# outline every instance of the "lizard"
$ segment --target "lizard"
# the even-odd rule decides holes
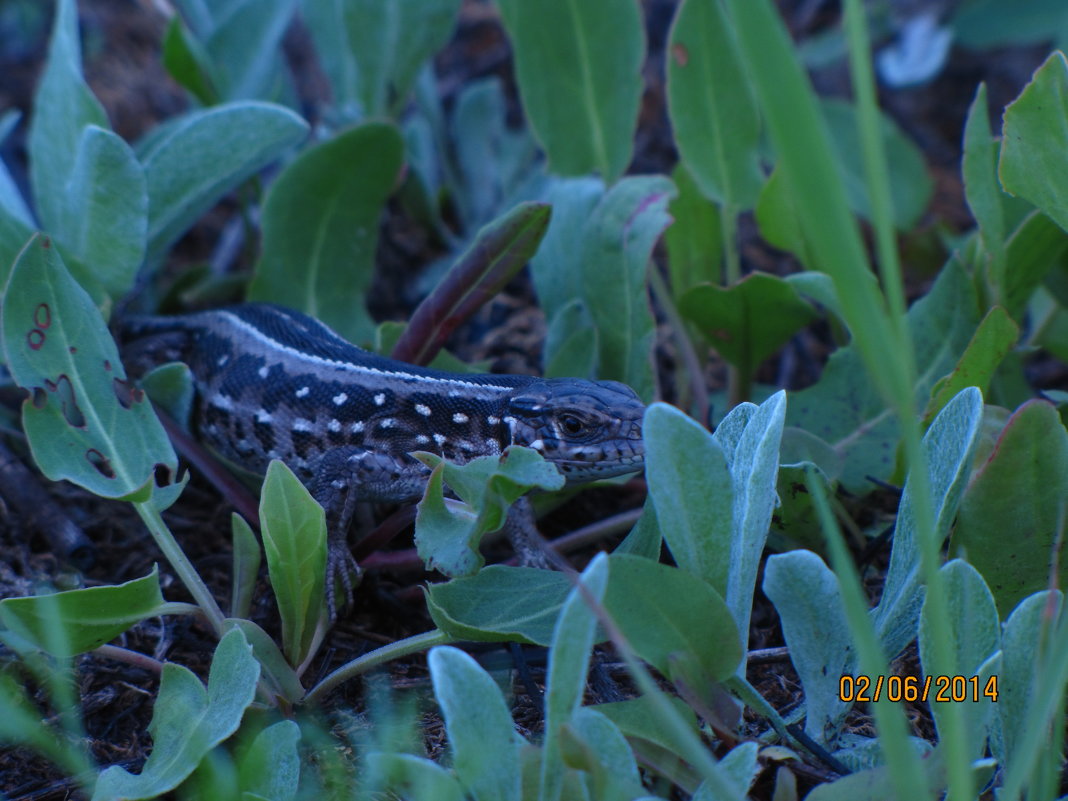
[[[431,471],[410,453],[429,450],[459,464],[480,456],[501,454],[509,445],[522,445],[537,451],[561,472],[569,484],[640,471],[644,465],[641,426],[645,405],[631,388],[619,382],[504,374],[453,373],[403,363],[360,349],[311,316],[273,304],[249,303],[177,316],[133,316],[119,327],[126,357],[137,371],[175,360],[188,364],[196,389],[195,420],[199,438],[222,457],[254,473],[264,474],[271,459],[281,459],[297,476],[325,510],[328,531],[327,598],[331,619],[336,618],[335,585],[339,578],[350,601],[352,592],[351,572],[359,572],[346,540],[356,501],[410,503],[421,498]],[[529,505],[516,504],[505,527],[513,532],[534,526]]]

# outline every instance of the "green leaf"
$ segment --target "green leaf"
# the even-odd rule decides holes
[[[34,98],[34,110],[28,135],[31,184],[39,218],[43,227],[58,234],[64,231],[67,216],[65,209],[67,202],[66,188],[79,154],[79,141],[86,126],[94,125],[105,129],[109,128],[105,112],[84,81],[81,69],[81,57],[75,0],[58,0],[56,7],[47,64]]]
[[[609,581],[609,565],[607,556],[600,554],[591,561],[579,579],[587,592],[581,592],[578,585],[569,593],[556,623],[549,658],[545,704],[545,736],[542,749],[540,801],[558,801],[562,789],[563,769],[561,728],[572,722],[581,704],[589,668],[589,661],[596,634],[597,619],[589,605],[590,600],[600,604],[605,596],[605,589]]]
[[[204,49],[209,55],[213,63],[212,77],[222,97],[228,100],[257,99],[278,99],[282,92],[285,61],[281,45],[297,0],[236,0],[219,9],[211,31],[204,41]]]
[[[211,78],[211,59],[199,41],[187,27],[179,14],[175,14],[168,25],[164,36],[162,48],[162,62],[169,75],[178,83],[191,93],[202,105],[209,106],[220,102],[219,93]]]
[[[651,495],[647,495],[641,515],[629,533],[613,552],[619,554],[629,554],[659,561],[661,556],[662,542],[662,536],[654,503]]]
[[[582,300],[576,300],[564,306],[555,316],[547,332],[544,347],[545,360],[544,377],[562,377],[595,378],[599,346],[599,337],[588,310]]]
[[[260,524],[269,573],[281,617],[284,651],[292,666],[300,665],[308,654],[325,602],[324,590],[326,565],[327,537],[324,511],[287,466],[279,460],[272,460],[267,470],[260,502]]]
[[[0,281],[6,284],[15,261],[22,248],[34,233],[35,225],[25,223],[5,210],[0,209]]]
[[[1027,307],[1036,289],[1055,266],[1061,263],[1068,248],[1068,233],[1044,214],[1036,211],[1025,218],[1011,235],[1006,246],[1005,307],[1016,321],[1023,322]]]
[[[571,587],[567,577],[560,573],[540,569],[491,565],[471,576],[429,585],[427,592],[428,610],[436,626],[457,640],[482,641],[512,641],[546,646],[550,643],[557,616]]]
[[[722,778],[734,786],[737,798],[744,798],[762,768],[758,760],[758,752],[760,748],[756,742],[746,741],[736,746],[721,759],[719,763]],[[701,785],[693,796],[693,801],[718,801],[722,797],[715,794],[713,788],[706,782]]]
[[[900,797],[896,794],[892,778],[892,766],[884,764],[872,769],[858,771],[833,781],[819,785],[805,797],[805,801],[895,801]],[[937,797],[944,791],[946,782],[944,761],[940,750],[922,760],[917,760],[923,771],[918,778],[928,797]]]
[[[1057,563],[1054,548],[1068,495],[1068,435],[1055,408],[1045,401],[1027,402],[1014,413],[1005,426],[990,457],[975,473],[962,500],[958,522],[951,541],[952,552],[964,554],[969,562],[982,574],[992,591],[1003,619],[1026,596],[1049,585],[1051,567]],[[1068,577],[1068,565],[1061,559],[1057,575],[1057,584],[1062,587]]]
[[[383,204],[395,186],[402,163],[403,143],[395,126],[381,123],[370,123],[348,130],[329,140],[306,150],[290,164],[272,184],[264,204],[262,255],[248,293],[249,300],[277,302],[300,310],[321,320],[351,342],[369,341],[374,332],[364,296],[371,284],[379,224]]]
[[[92,797],[94,801],[150,799],[172,790],[194,771],[207,754],[237,730],[245,710],[254,698],[260,668],[240,631],[231,631],[224,636],[215,651],[206,689],[191,671],[174,663],[165,663],[149,731],[153,742],[153,749],[139,776],[112,765],[101,773]]]
[[[734,617],[739,632],[748,633],[753,594],[759,565],[777,498],[775,492],[781,440],[787,403],[785,391],[780,391],[770,397],[758,407],[747,403],[736,406],[719,425],[713,437],[724,450],[733,481],[733,531],[726,549],[730,553],[727,589],[723,596]]]
[[[625,701],[599,704],[591,707],[610,719],[627,738],[644,740],[657,745],[669,752],[678,754],[685,753],[688,746],[680,741],[677,733],[674,728],[665,726],[661,716],[656,713],[655,699],[648,696],[640,696]],[[666,696],[666,701],[674,708],[674,712],[696,736],[699,732],[698,721],[692,709],[681,699],[671,696]]]
[[[611,720],[593,708],[583,707],[575,710],[570,722],[561,727],[561,745],[564,763],[569,767],[583,771],[586,787],[591,797],[598,799],[633,799],[648,798],[643,788],[635,757],[623,735]]]
[[[432,801],[464,801],[465,797],[463,788],[452,773],[430,760],[410,754],[395,752],[374,752],[367,756],[368,771],[373,775],[384,777],[382,789],[401,793],[403,797],[417,799],[428,799]]]
[[[886,480],[893,473],[900,428],[894,413],[864,368],[856,342],[832,353],[817,385],[792,394],[787,423],[806,430],[832,445],[843,461],[841,484],[850,491],[861,495],[873,489],[868,476]],[[914,389],[917,404],[926,404],[935,382],[954,368],[974,334],[979,321],[974,287],[959,261],[951,258],[928,294],[911,306],[907,319],[915,354],[914,362],[921,368]]]
[[[429,652],[428,661],[436,699],[442,711],[453,756],[453,767],[462,784],[476,801],[520,801],[519,749],[523,741],[517,733],[501,692],[494,680],[466,653],[451,647],[436,647]]]
[[[291,720],[282,720],[264,729],[257,735],[248,749],[240,758],[239,767],[240,786],[245,793],[252,793],[272,801],[288,801],[296,796],[300,772],[301,762],[297,747],[301,738],[300,728],[296,722]]]
[[[449,464],[433,454],[417,453],[417,457],[433,469],[423,497],[418,506],[415,540],[420,557],[432,568],[451,576],[469,575],[478,570],[485,561],[477,548],[483,534],[495,531],[503,526],[510,505],[533,487],[552,492],[563,488],[564,478],[551,463],[545,461],[538,452],[512,445],[499,456],[483,456],[461,465]],[[444,498],[443,480],[463,501],[456,510],[450,509]]]
[[[1068,30],[1068,10],[1060,0],[1032,0],[1024,5],[1014,6],[1006,5],[998,0],[966,0],[957,6],[949,21],[954,34],[955,42],[974,51],[985,51],[1006,46],[1029,45],[1047,42],[1059,33],[1062,49],[1065,35]]]
[[[795,196],[791,193],[783,168],[776,168],[766,181],[756,203],[754,214],[762,237],[773,247],[793,253],[804,266],[810,270],[818,269],[819,264],[812,252],[811,244],[806,240],[797,209]],[[804,272],[787,277],[795,280],[803,276],[820,275],[817,273]]]
[[[935,527],[933,535],[940,544],[945,538],[956,514],[972,464],[972,456],[980,434],[983,415],[982,395],[976,388],[967,388],[952,399],[933,421],[922,440],[928,474],[929,495]],[[912,483],[916,478],[910,475],[903,490],[899,507],[890,562],[880,603],[873,612],[874,623],[885,654],[892,660],[915,636],[924,591],[920,582],[921,562],[919,535],[913,510]]]
[[[953,665],[957,674],[967,677],[979,676],[984,663],[1001,648],[999,615],[989,588],[975,568],[962,560],[954,559],[941,568],[945,583],[947,621],[952,639],[950,649],[953,655],[949,664]],[[978,704],[974,701],[961,705],[966,721],[963,729],[966,734],[969,760],[974,761],[985,755],[989,728],[994,711],[991,699],[982,695],[984,687],[980,686]],[[919,654],[926,676],[933,674],[929,667],[933,662],[935,621],[926,600],[921,612],[919,631]],[[930,704],[936,727],[944,738],[945,706],[936,702]]]
[[[988,311],[951,374],[943,378],[932,387],[932,394],[923,417],[928,424],[950,399],[966,387],[973,386],[985,394],[997,368],[1016,343],[1020,330],[1001,306],[995,306]]]
[[[1035,73],[1031,81],[1016,100],[1005,109],[999,175],[1006,192],[1026,198],[1064,229],[1068,231],[1068,161],[1064,157],[1068,144],[1068,62],[1063,52],[1054,52]]]
[[[629,0],[604,0],[594,3],[565,0],[545,0],[537,4],[516,0],[500,0],[498,5],[514,51],[516,74],[524,109],[534,131],[549,156],[550,169],[561,175],[582,175],[596,170],[607,183],[615,182],[630,163],[642,89],[641,68],[646,53],[640,8]]]
[[[181,362],[173,362],[154,368],[140,380],[140,384],[154,404],[161,408],[185,431],[191,431],[193,406],[195,390],[191,371],[187,365]]]
[[[70,656],[89,651],[113,639],[140,621],[163,613],[165,605],[159,585],[158,570],[155,566],[149,575],[117,585],[107,585],[32,597],[8,598],[0,602],[0,623],[15,634],[28,639],[42,649],[59,656]]]
[[[721,4],[704,0],[685,0],[677,12],[669,35],[667,67],[668,110],[681,159],[705,197],[737,211],[753,208],[763,182],[757,151],[760,129],[760,119],[744,68],[737,50],[732,28]]]
[[[20,190],[3,161],[0,159],[0,220],[7,217],[11,222],[27,229],[32,229],[35,224],[34,219]],[[0,114],[0,144],[3,144],[21,119],[22,113],[17,109],[11,108]],[[20,244],[29,237],[31,231],[27,230],[26,234],[20,240]],[[0,236],[0,243],[4,242],[2,236]]]
[[[789,34],[767,0],[724,0],[735,28],[737,39],[770,139],[778,157],[783,183],[808,249],[808,263],[832,275],[846,320],[875,389],[897,405],[907,386],[908,364],[891,353],[888,359],[887,342],[896,342],[896,331],[891,325],[885,302],[867,266],[868,255],[848,203],[846,190],[840,175],[841,157],[827,130],[827,123],[804,69],[798,62]]]
[[[231,616],[240,618],[248,617],[251,606],[252,596],[257,581],[262,555],[259,541],[246,521],[235,512],[231,516],[231,523],[233,550],[233,573],[231,583]]]
[[[827,497],[834,496],[834,483],[822,467],[810,459],[796,460],[785,456],[780,466],[777,479],[777,494],[781,504],[774,512],[771,523],[771,531],[785,539],[786,543],[773,546],[777,550],[786,550],[790,547],[798,547],[810,550],[826,557],[826,544],[818,512],[805,481],[820,482]],[[798,429],[786,428],[784,432],[784,447],[787,435],[808,434]],[[832,458],[836,457],[833,451],[823,443]]]
[[[1002,738],[1000,743],[996,740],[992,742],[992,750],[1002,765],[1011,765],[1022,756],[1020,749],[1028,730],[1034,723],[1037,711],[1034,703],[1037,667],[1036,659],[1049,645],[1049,635],[1063,611],[1063,597],[1061,591],[1042,591],[1027,597],[1012,611],[1005,623],[1002,638],[1002,663],[997,682],[997,713],[1001,723]]]
[[[805,733],[833,752],[845,717],[852,705],[841,702],[839,681],[843,675],[852,674],[855,660],[855,652],[836,576],[815,553],[800,550],[769,556],[762,589],[775,606],[780,618],[791,661],[801,681],[805,699]]]
[[[537,198],[542,194],[534,189],[547,180],[543,173],[537,147],[529,131],[525,128],[514,130],[507,125],[508,101],[501,80],[494,76],[473,81],[461,90],[455,102],[448,133],[440,132],[440,139],[450,136],[455,153],[455,169],[450,161],[442,164],[451,188],[451,196],[457,207],[464,231],[473,231],[522,198]]]
[[[589,222],[598,204],[605,195],[604,183],[591,177],[556,181],[550,188],[547,199],[553,210],[548,230],[531,262],[531,272],[540,305],[544,311],[551,327],[555,319],[567,307],[577,302],[583,303],[583,271],[586,266],[580,256],[589,234]],[[555,354],[547,351],[544,356],[544,363],[550,362]]]
[[[254,654],[261,667],[263,678],[275,694],[291,703],[297,703],[304,697],[305,692],[295,671],[286,660],[277,644],[260,626],[248,619],[228,618],[223,621],[224,630],[228,631],[232,628],[240,629],[251,646]]]
[[[895,166],[890,176],[894,224],[900,230],[909,230],[924,212],[933,192],[933,188],[921,151],[886,115],[879,118],[888,161]],[[787,172],[780,165],[764,186],[757,203],[756,214],[762,235],[775,246],[795,253],[806,266],[815,269],[825,269],[815,255],[814,244],[805,233],[798,207],[798,199],[789,183]],[[836,157],[834,167],[842,178],[849,209],[866,219],[871,215],[855,109],[853,105],[840,100],[823,100],[820,107],[834,145]]]
[[[90,125],[83,129],[77,145],[77,154],[68,180],[63,189],[62,217],[54,231],[65,252],[85,268],[90,284],[99,284],[114,297],[122,296],[131,288],[145,255],[148,205],[145,175],[132,150],[120,137],[105,129]]]
[[[965,125],[962,166],[966,202],[978,224],[984,250],[988,260],[986,269],[994,300],[1004,302],[1004,251],[1006,235],[1006,225],[1002,199],[1004,195],[997,178],[997,148],[989,123],[986,84],[980,83],[968,113]]]
[[[669,205],[668,211],[673,221],[664,234],[673,295],[676,300],[689,289],[701,283],[720,283],[722,279],[723,232],[720,209],[702,195],[689,170],[680,162],[672,173],[672,180],[679,192]]]
[[[94,303],[68,274],[49,237],[34,235],[16,260],[4,294],[2,319],[5,360],[17,384],[30,392],[23,404],[23,424],[36,464],[52,480],[67,479],[105,497],[146,500],[151,490],[156,465],[163,465],[172,478],[177,475],[177,458],[149,403],[144,402],[143,392],[127,381],[116,348]]]
[[[152,139],[139,153],[146,176],[149,200],[148,240],[150,257],[160,257],[195,221],[221,198],[302,139],[308,131],[307,123],[291,111],[280,106],[257,102],[236,102],[188,114],[170,123],[164,132]]]
[[[813,307],[801,298],[794,286],[779,277],[759,272],[747,274],[736,286],[724,287],[708,284],[693,287],[679,299],[679,313],[694,324],[723,358],[749,375],[765,360],[785,344],[793,334],[817,318]]]
[[[753,588],[774,505],[780,443],[786,404],[784,393],[779,392],[759,407],[747,403],[736,406],[712,435],[675,408],[655,403],[646,412],[643,428],[646,456],[646,476],[661,532],[679,566],[706,581],[726,600],[740,631],[747,631]]]
[[[636,556],[614,554],[609,557],[609,581],[604,604],[610,615],[640,657],[673,680],[686,682],[691,691],[700,691],[706,680],[718,681],[728,677],[739,667],[743,653],[737,627],[722,597],[707,583],[685,571]]]
[[[880,113],[880,126],[887,162],[894,166],[889,176],[893,208],[893,221],[896,228],[903,231],[912,229],[923,213],[933,193],[933,186],[922,153],[889,116]],[[856,108],[851,104],[842,100],[826,99],[821,102],[821,108],[834,144],[839,166],[843,176],[850,208],[865,219],[870,219],[871,213],[862,155]]]
[[[645,452],[646,479],[660,529],[676,563],[683,569],[705,580],[722,595],[727,591],[729,566],[723,556],[729,549],[734,528],[733,513],[733,482],[723,449],[700,425],[674,407],[656,402],[646,410],[642,427]]]
[[[352,0],[343,4],[331,0],[304,0],[302,15],[311,32],[325,72],[330,82],[335,105],[349,118],[394,115],[403,107],[422,64],[443,47],[450,37],[460,5],[460,0],[394,0],[384,3],[374,0]]]
[[[651,365],[651,351],[654,333],[654,322],[650,311],[647,293],[647,269],[653,247],[670,220],[667,214],[667,204],[675,194],[674,186],[665,177],[649,176],[623,179],[605,194],[587,224],[587,235],[582,252],[583,294],[597,330],[600,349],[599,378],[620,380],[629,385],[646,401],[654,395],[655,380]]]

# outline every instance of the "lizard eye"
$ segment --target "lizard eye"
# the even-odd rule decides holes
[[[560,422],[562,428],[565,433],[572,436],[576,436],[582,433],[585,427],[582,420],[576,415],[561,415]]]

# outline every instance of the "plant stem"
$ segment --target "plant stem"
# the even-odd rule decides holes
[[[329,675],[307,693],[304,699],[305,704],[316,704],[330,691],[343,682],[367,672],[373,668],[390,660],[425,650],[438,645],[443,645],[454,642],[454,638],[438,629],[400,640],[372,651],[342,666]]]
[[[133,504],[166,558],[205,615],[217,637],[221,638],[224,632],[223,623],[225,616],[201,578],[178,544],[156,508],[151,502],[141,502]]]
[[[704,384],[702,366],[688,334],[686,323],[681,317],[674,303],[671,292],[660,272],[654,267],[649,270],[649,284],[657,303],[667,319],[672,330],[680,357],[685,367],[692,397],[692,406],[693,416],[703,425],[708,426],[708,394]]]

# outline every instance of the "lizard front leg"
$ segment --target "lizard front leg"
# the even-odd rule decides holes
[[[514,550],[520,566],[552,569],[545,542],[536,525],[533,506],[528,496],[522,496],[509,509],[503,528]]]
[[[419,499],[428,471],[422,464],[408,456],[396,457],[356,446],[342,446],[327,451],[321,458],[309,487],[312,495],[324,508],[328,535],[328,551],[325,590],[330,619],[336,620],[336,586],[339,579],[344,589],[347,604],[352,602],[354,586],[352,575],[359,576],[361,571],[348,546],[348,532],[357,502],[400,502]]]

